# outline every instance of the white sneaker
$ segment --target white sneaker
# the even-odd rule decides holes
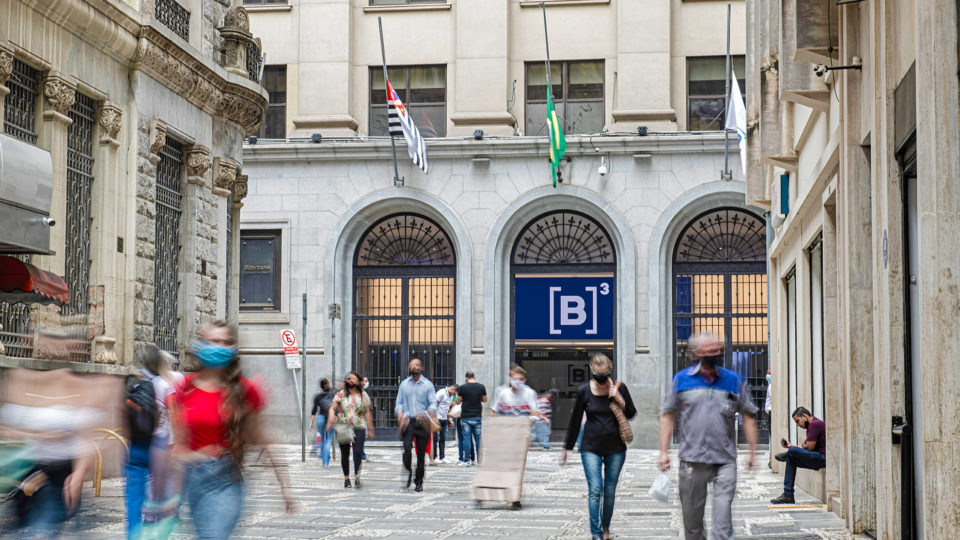
[[[457,466],[462,467],[466,467],[470,465],[469,462],[462,461],[458,461]]]

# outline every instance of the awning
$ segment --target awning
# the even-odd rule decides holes
[[[50,228],[55,222],[49,217],[53,191],[53,176],[50,152],[0,133],[0,253],[50,254]]]
[[[69,294],[68,287],[64,279],[57,275],[40,269],[11,256],[0,256],[0,300],[10,303],[18,302],[48,304],[55,302],[67,304],[69,300]]]

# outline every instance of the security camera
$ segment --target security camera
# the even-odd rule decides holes
[[[826,65],[822,64],[818,64],[814,66],[814,71],[817,76],[820,77],[824,76],[827,72],[828,71],[828,67]]]
[[[597,172],[601,176],[605,176],[608,172],[608,168],[606,162],[605,156],[601,156],[601,161]]]
[[[46,216],[42,218],[42,223],[48,227],[52,227],[56,225],[56,223],[55,219]]]

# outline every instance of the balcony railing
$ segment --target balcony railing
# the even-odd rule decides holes
[[[175,0],[156,0],[155,9],[155,18],[161,23],[185,40],[189,41],[189,32],[190,12]]]

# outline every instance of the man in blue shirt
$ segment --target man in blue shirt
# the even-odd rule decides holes
[[[433,424],[437,424],[437,403],[434,385],[422,375],[423,363],[418,359],[412,359],[408,365],[409,377],[400,384],[397,396],[395,411],[403,442],[403,465],[408,474],[405,487],[409,488],[413,474],[411,470],[411,449],[416,441],[417,462],[415,480],[415,491],[422,492],[422,485],[424,477],[424,462],[425,452],[431,432],[429,425],[425,420],[428,416]]]

